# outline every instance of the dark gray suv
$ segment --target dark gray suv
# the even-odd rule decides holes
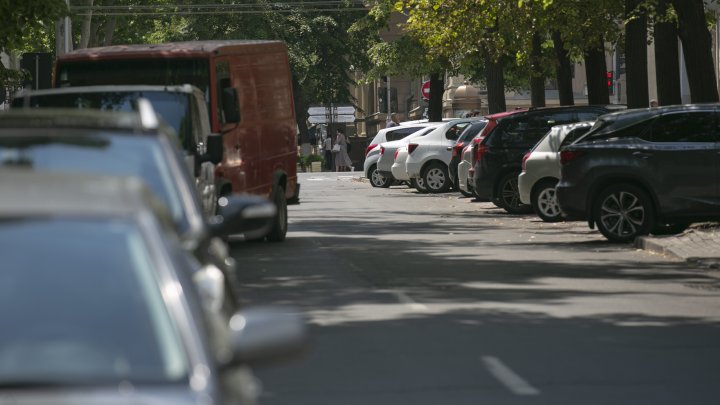
[[[556,189],[559,206],[569,219],[588,220],[591,229],[596,225],[605,237],[614,242],[630,242],[637,236],[652,233],[677,233],[685,229],[691,222],[720,219],[720,146],[718,114],[720,106],[712,105],[686,105],[628,111],[602,116],[587,134],[561,151],[561,179]]]

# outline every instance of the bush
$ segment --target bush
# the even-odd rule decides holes
[[[320,162],[324,163],[324,159],[322,156],[315,154],[311,154],[309,155],[300,157],[299,162],[302,167],[308,167],[310,166],[312,162]]]

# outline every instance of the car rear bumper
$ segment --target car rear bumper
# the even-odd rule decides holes
[[[392,174],[395,179],[403,181],[407,181],[410,180],[405,170],[405,165],[403,164],[398,163],[394,163],[392,167]]]
[[[526,172],[522,172],[518,177],[518,188],[520,201],[524,204],[529,205],[531,204],[531,193],[533,185],[533,179],[528,176]]]
[[[584,220],[589,219],[590,215],[587,208],[586,192],[574,186],[570,186],[561,182],[556,186],[556,198],[561,211],[567,220]]]
[[[478,198],[483,199],[490,201],[494,198],[494,194],[493,185],[492,181],[484,176],[482,172],[478,170],[478,166],[476,165],[474,173],[473,178],[474,193]]]
[[[466,161],[463,161],[458,164],[458,187],[462,190],[466,192],[472,192],[468,188],[468,178],[470,163]]]
[[[420,176],[420,171],[422,167],[420,163],[406,161],[405,166],[405,170],[407,175],[409,179],[414,178],[419,178]]]

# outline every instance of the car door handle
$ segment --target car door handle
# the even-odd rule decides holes
[[[451,151],[452,149],[452,147],[447,147],[446,149],[447,151]]]
[[[653,155],[650,153],[642,152],[637,151],[632,153],[632,155],[635,157],[646,159],[650,158]]]

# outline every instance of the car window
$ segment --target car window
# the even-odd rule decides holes
[[[468,142],[478,135],[486,126],[488,122],[486,121],[478,121],[480,122],[475,122],[465,128],[459,137],[458,142]]]
[[[470,122],[462,122],[464,123],[460,123],[452,125],[445,133],[445,135],[446,139],[451,140],[457,140],[464,128],[466,128],[469,124],[470,126]]]
[[[578,121],[592,121],[596,120],[598,116],[605,114],[604,112],[594,111],[578,111],[577,113],[577,117]]]
[[[668,114],[659,117],[652,123],[649,133],[642,138],[652,142],[712,142],[716,141],[717,125],[715,114],[711,112],[688,112]]]
[[[396,130],[390,131],[386,134],[387,141],[393,141],[402,139],[424,128],[425,127],[403,127]]]
[[[559,148],[561,148],[572,143],[588,132],[591,128],[591,126],[580,126],[570,130],[565,137],[561,143]]]
[[[0,348],[0,383],[85,384],[116,384],[122,381],[141,384],[175,383],[187,381],[189,366],[182,343],[166,307],[156,277],[152,255],[139,229],[130,222],[55,218],[0,220],[0,254],[3,258],[3,270],[0,274],[0,307],[5,309],[0,314]],[[39,254],[27,254],[29,245]]]
[[[157,138],[147,136],[101,134],[93,132],[87,135],[49,136],[8,136],[0,137],[0,167],[26,167],[38,171],[61,172],[118,176],[131,176],[140,178],[164,201],[181,230],[189,228],[189,222],[184,210],[181,195],[168,160]]]
[[[501,120],[491,139],[492,145],[499,145],[505,147],[522,147],[529,148],[536,144],[550,129],[556,123],[550,123],[550,115],[533,114],[513,119],[505,120]]]

